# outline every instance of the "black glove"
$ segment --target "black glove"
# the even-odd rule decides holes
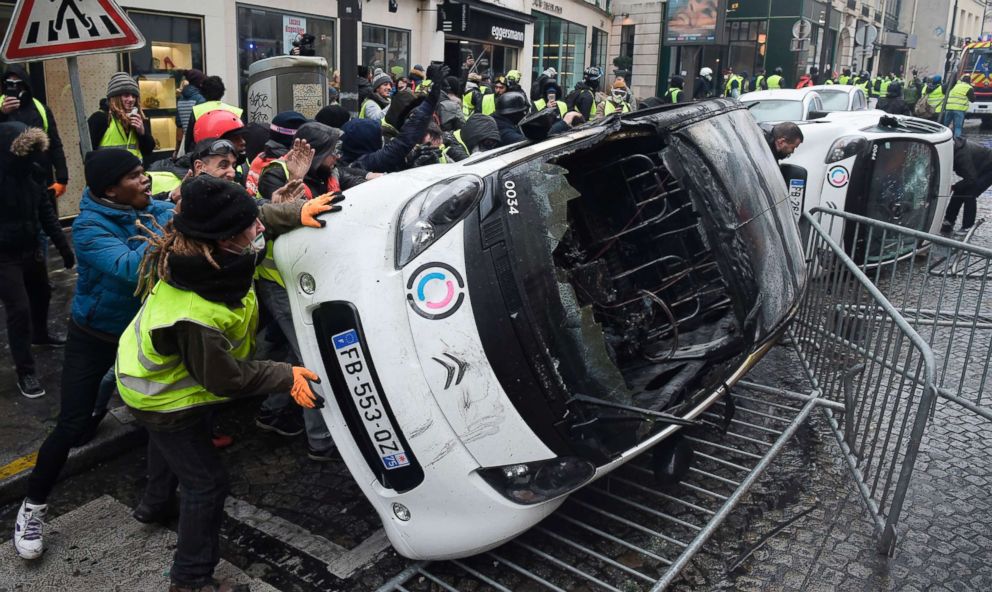
[[[428,79],[432,82],[430,91],[428,96],[428,100],[435,105],[439,102],[444,79],[450,71],[446,64],[432,62],[428,68],[426,74]]]
[[[446,76],[449,74],[450,70],[448,66],[443,63],[433,61],[427,69],[426,74],[427,79],[432,81],[433,85],[440,86]]]
[[[440,148],[425,144],[421,144],[414,147],[408,155],[406,160],[409,167],[419,167],[439,163],[442,155]]]
[[[71,248],[67,245],[63,247],[59,248],[59,252],[62,258],[64,264],[64,268],[68,270],[73,268],[76,264],[76,260],[73,252]]]

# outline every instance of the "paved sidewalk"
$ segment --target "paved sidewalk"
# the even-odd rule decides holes
[[[167,572],[173,555],[176,541],[176,533],[162,527],[143,525],[130,517],[130,509],[110,496],[105,495],[56,519],[47,525],[45,555],[39,560],[27,562],[17,557],[11,544],[0,545],[0,590],[12,592],[28,591],[35,592],[150,591],[167,589],[169,585]],[[223,559],[214,574],[217,579],[229,579],[237,583],[250,584],[252,592],[276,592],[275,588],[249,576]]]
[[[61,378],[64,350],[60,348],[35,348],[34,352],[40,380],[46,390],[46,395],[35,399],[29,399],[21,395],[16,385],[16,375],[11,362],[5,324],[0,324],[0,400],[0,503],[23,497],[25,482],[33,467],[38,449],[56,423],[61,401]],[[143,441],[144,435],[137,427],[123,403],[115,396],[109,405],[116,409],[105,417],[95,438],[86,445],[72,450],[63,478],[88,468],[99,462],[113,457]],[[49,314],[49,331],[56,335],[65,336],[76,277],[75,271],[63,269],[59,256],[49,254],[49,270],[53,291]]]

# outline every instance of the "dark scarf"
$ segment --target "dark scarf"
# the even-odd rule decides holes
[[[176,288],[192,291],[206,300],[225,304],[232,307],[238,307],[252,285],[256,264],[256,256],[248,255],[236,255],[219,251],[213,257],[220,266],[220,270],[216,269],[202,256],[185,256],[170,254],[168,261],[170,276],[168,282]],[[264,252],[260,252],[258,258],[264,257]]]

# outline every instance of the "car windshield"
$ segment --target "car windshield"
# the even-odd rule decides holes
[[[910,140],[888,140],[875,142],[872,152],[873,160],[865,212],[866,216],[915,230],[927,230],[932,217],[932,210],[936,202],[936,186],[938,181],[937,162],[934,148],[925,142]],[[866,245],[865,260],[869,262],[885,261],[902,255],[916,247],[896,237],[875,233]]]
[[[818,93],[821,98],[823,106],[823,110],[828,112],[837,111],[844,111],[848,110],[849,98],[847,91],[839,91],[819,90]]]
[[[745,102],[756,121],[760,122],[785,121],[799,121],[803,119],[803,107],[801,101],[775,99],[771,100],[766,99],[762,99],[757,101]]]

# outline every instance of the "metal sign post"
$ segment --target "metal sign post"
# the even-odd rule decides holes
[[[137,49],[145,46],[145,39],[134,24],[113,0],[18,0],[5,36],[0,54],[8,64],[66,57],[80,141],[80,148],[83,158],[92,148],[87,125],[77,60],[77,56]]]
[[[81,156],[85,162],[85,155],[92,150],[92,142],[89,134],[79,73],[78,62],[76,56],[66,57],[69,78],[72,94],[76,119],[77,128],[79,132]]]

